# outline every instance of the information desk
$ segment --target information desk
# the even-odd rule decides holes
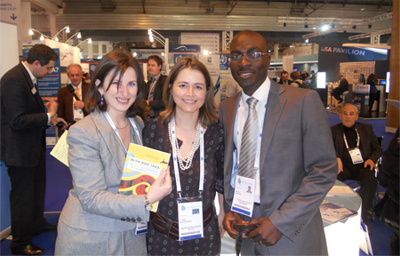
[[[330,256],[339,255],[337,256],[349,255],[347,256],[355,255],[359,256],[359,249],[361,230],[360,232],[361,206],[361,199],[358,194],[354,197],[347,197],[343,196],[335,197],[327,197],[324,199],[332,203],[338,204],[347,208],[358,212],[358,214],[347,219],[341,222],[337,222],[333,224],[324,223],[324,229],[327,242],[328,252]],[[221,255],[235,255],[235,240],[230,238],[227,232],[226,232],[221,242]],[[346,184],[337,180],[335,185],[343,186],[347,186]]]

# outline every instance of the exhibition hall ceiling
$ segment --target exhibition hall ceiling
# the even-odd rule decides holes
[[[31,0],[31,11],[32,27],[45,33],[51,31],[47,15],[55,15],[56,31],[68,25],[73,32],[82,31],[86,36],[111,41],[116,38],[120,41],[133,41],[145,37],[149,28],[154,29],[167,37],[176,38],[183,31],[197,32],[232,31],[236,32],[241,30],[248,29],[268,33],[275,33],[278,37],[291,32],[295,37],[316,32],[326,23],[340,33],[361,34],[391,29],[392,23],[391,16],[393,0],[311,0],[305,1],[297,0],[267,1],[227,0],[223,1],[203,0],[92,0]],[[47,1],[47,5],[42,4]]]

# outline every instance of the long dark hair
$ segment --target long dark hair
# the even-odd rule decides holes
[[[367,84],[373,84],[371,83],[375,84],[375,76],[372,72],[367,78]]]
[[[206,85],[206,96],[204,104],[199,111],[199,118],[200,122],[203,127],[208,127],[214,122],[218,122],[218,116],[215,105],[214,100],[214,87],[211,83],[211,77],[207,69],[202,62],[200,62],[196,57],[193,56],[189,57],[185,57],[179,60],[174,66],[169,74],[164,86],[163,98],[165,105],[165,111],[161,112],[160,115],[164,123],[169,123],[175,115],[176,109],[176,105],[171,94],[172,88],[174,83],[180,72],[184,69],[189,69],[196,70],[200,71],[203,75],[205,79]]]
[[[105,55],[95,69],[91,82],[85,107],[88,112],[94,112],[96,109],[103,112],[107,110],[107,103],[104,98],[103,104],[100,104],[101,96],[97,89],[104,86],[105,79],[110,72],[113,72],[112,76],[108,85],[105,86],[107,92],[110,87],[112,82],[119,73],[119,78],[122,78],[126,70],[130,67],[134,69],[137,77],[137,82],[138,90],[136,98],[134,102],[127,111],[126,115],[129,117],[133,117],[137,115],[141,115],[144,111],[141,105],[144,95],[144,79],[142,70],[139,63],[130,53],[120,50],[115,50]]]

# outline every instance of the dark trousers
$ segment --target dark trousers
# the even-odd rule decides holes
[[[372,209],[373,205],[373,201],[377,188],[377,180],[375,176],[375,171],[368,168],[370,167],[364,168],[348,170],[344,165],[343,170],[337,177],[338,180],[343,181],[349,179],[356,180],[360,182],[360,189],[359,193],[362,200],[362,218],[364,223],[368,224],[368,211]]]
[[[9,248],[14,248],[23,247],[30,243],[33,235],[41,232],[45,225],[46,221],[43,215],[44,209],[46,182],[46,157],[44,148],[39,150],[42,150],[38,165],[34,167],[18,167],[8,166],[8,173],[11,183],[10,199],[11,219],[11,227],[13,238]]]

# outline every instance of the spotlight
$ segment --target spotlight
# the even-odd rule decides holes
[[[321,31],[326,31],[330,29],[330,26],[326,24],[321,27]]]
[[[305,23],[304,28],[308,28],[308,25],[306,24]]]
[[[307,39],[306,38],[305,43],[309,43],[309,39]]]
[[[355,29],[358,27],[355,25],[354,24],[352,28]]]
[[[286,23],[283,23],[283,26],[286,27]]]
[[[368,28],[371,29],[372,27],[371,23],[370,25],[369,23]]]

